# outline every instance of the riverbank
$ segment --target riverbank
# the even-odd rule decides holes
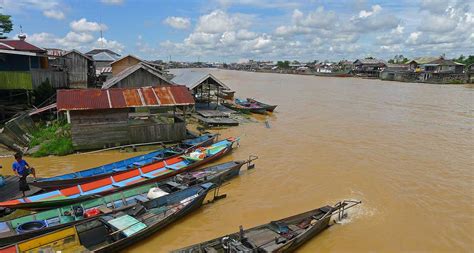
[[[377,73],[377,76],[373,76],[357,75],[349,73],[321,73],[309,71],[284,70],[275,71],[271,70],[257,70],[253,71],[247,70],[231,70],[234,71],[239,71],[255,73],[261,73],[284,74],[308,76],[314,76],[332,78],[348,78],[348,77],[364,79],[374,79],[384,81],[391,81],[411,83],[422,83],[444,85],[461,85],[465,84],[474,83],[474,78],[467,73],[461,74],[443,74],[431,73],[425,77],[421,73],[407,72],[390,71]],[[434,76],[433,78],[430,76]]]

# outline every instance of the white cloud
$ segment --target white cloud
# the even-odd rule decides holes
[[[199,32],[207,33],[211,34],[222,33],[229,30],[234,30],[238,28],[247,28],[250,24],[250,15],[238,14],[229,15],[228,13],[221,10],[216,10],[208,14],[200,17],[196,27],[196,31]]]
[[[59,37],[53,34],[49,33],[41,32],[43,33],[38,33],[27,36],[27,40],[33,44],[43,47],[50,47],[66,49],[68,50],[73,49],[78,49],[83,48],[84,45],[90,43],[94,41],[94,37],[87,33],[77,33],[72,31],[67,33],[64,37]]]
[[[383,8],[379,5],[373,5],[372,8],[372,10],[370,11],[363,10],[359,12],[359,18],[366,18],[380,12],[382,9]]]
[[[110,5],[120,5],[124,3],[124,0],[101,0],[102,3]]]
[[[179,17],[173,16],[171,17],[167,17],[164,21],[164,23],[176,29],[187,29],[191,26],[191,22],[189,18],[183,17]]]
[[[2,0],[0,3],[1,8],[8,13],[14,13],[12,14],[21,13],[25,13],[31,10],[37,10],[41,11],[44,16],[50,18],[54,19],[61,20],[65,18],[65,14],[62,10],[66,9],[66,6],[59,0]]]
[[[107,30],[109,28],[104,24],[100,24],[96,22],[90,22],[85,18],[81,18],[80,20],[76,20],[71,22],[70,25],[71,29],[76,32],[97,32],[102,30],[103,31]]]
[[[227,8],[236,5],[246,6],[250,6],[260,8],[297,8],[302,5],[301,4],[301,3],[295,1],[283,0],[215,0],[216,3],[222,7]]]
[[[43,15],[49,18],[51,18],[59,20],[63,20],[65,18],[65,14],[62,11],[58,10],[45,10],[44,12],[43,10]]]
[[[105,48],[110,49],[118,53],[122,53],[125,48],[125,46],[119,42],[114,40],[108,40],[105,38],[98,38],[95,42],[93,46],[95,48]]]

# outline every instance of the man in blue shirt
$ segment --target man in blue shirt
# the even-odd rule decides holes
[[[20,153],[16,153],[14,157],[15,157],[15,162],[13,162],[12,167],[12,168],[14,172],[17,176],[26,178],[28,175],[32,174],[36,180],[36,178],[35,169],[30,166],[26,161],[22,159],[22,154]]]

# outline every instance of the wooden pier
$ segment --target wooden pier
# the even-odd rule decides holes
[[[20,191],[19,190],[19,177],[15,176],[5,176],[5,185],[1,187],[0,188],[0,202],[6,201],[12,199],[22,198],[23,196],[22,192]],[[30,184],[29,185],[30,190],[26,192],[25,193],[26,196],[30,196],[38,193],[42,191],[43,189],[34,186]],[[32,177],[27,177],[27,182],[31,182],[35,179]]]

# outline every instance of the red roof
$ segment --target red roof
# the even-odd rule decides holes
[[[167,106],[190,105],[195,104],[193,97],[187,87],[178,85],[172,86],[147,87],[137,88],[121,88],[99,89],[81,89],[57,90],[57,105],[58,111],[69,110],[81,110],[104,109],[118,108],[141,107],[156,107]]]
[[[21,40],[16,40],[0,39],[0,49],[5,50],[25,51],[31,52],[35,52],[42,53],[47,51],[43,49],[35,46],[25,41]]]

